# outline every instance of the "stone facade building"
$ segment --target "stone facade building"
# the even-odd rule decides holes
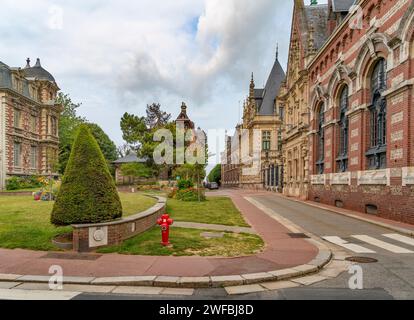
[[[309,199],[410,223],[414,223],[414,119],[412,115],[414,108],[414,1],[408,0],[362,0],[357,2],[358,7],[340,21],[327,41],[307,67],[310,78],[310,105],[311,109],[310,148],[310,164],[311,185],[309,193]],[[330,8],[340,1],[329,1]]]
[[[39,58],[32,68],[30,62],[28,58],[26,68],[11,68],[0,61],[0,189],[4,189],[6,185],[6,179],[13,176],[46,175],[57,175],[58,148],[59,142],[58,129],[59,117],[62,109],[60,105],[56,103],[57,92],[60,90],[53,76],[42,67]]]
[[[263,189],[263,188],[275,190],[281,187],[281,181],[282,165],[280,160],[281,150],[281,132],[282,122],[279,112],[276,107],[276,99],[285,74],[278,60],[277,56],[264,88],[255,88],[253,74],[250,82],[249,95],[243,106],[243,122],[237,126],[233,137],[228,137],[226,143],[226,150],[223,156],[226,161],[222,167],[222,172],[223,176],[222,183],[228,186],[238,186],[242,188]]]

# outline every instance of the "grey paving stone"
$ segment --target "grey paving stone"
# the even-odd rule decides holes
[[[308,276],[300,278],[294,279],[292,281],[299,284],[303,285],[308,286],[312,284],[326,280],[327,278],[322,276],[316,275],[312,275],[314,276]]]
[[[271,274],[275,276],[276,276],[277,280],[283,280],[299,276],[301,275],[301,271],[296,270],[292,268],[290,268],[288,269],[279,270],[268,272]]]
[[[120,286],[115,288],[112,292],[112,293],[117,294],[122,294],[141,295],[159,295],[164,288],[156,287],[136,287]]]
[[[179,281],[179,285],[180,287],[189,288],[207,288],[211,286],[211,282],[210,277],[180,277]]]
[[[269,290],[278,290],[283,289],[292,288],[300,286],[298,283],[295,283],[291,281],[278,281],[274,282],[270,282],[261,284],[263,287]]]
[[[269,273],[257,273],[253,274],[245,274],[241,277],[245,279],[244,283],[249,284],[250,284],[267,281],[275,280],[278,278],[274,275]]]
[[[303,274],[313,273],[318,271],[318,267],[317,267],[313,265],[303,265],[295,267],[292,269],[299,271]]]
[[[161,291],[162,296],[163,295],[168,295],[187,296],[192,296],[194,293],[194,289],[189,289],[171,288],[166,288]]]
[[[92,284],[101,285],[132,286],[136,285],[139,286],[152,286],[156,277],[154,276],[135,276],[131,277],[103,277],[94,279],[91,283]]]
[[[154,281],[154,286],[169,287],[178,287],[179,285],[179,277],[160,276],[158,276]]]
[[[257,285],[247,285],[237,286],[225,287],[226,292],[230,295],[238,295],[251,293],[262,292],[267,290],[261,286],[256,284]]]
[[[235,286],[239,286],[244,284],[244,279],[239,275],[233,275],[231,276],[212,276],[211,279],[213,288],[214,287],[218,287]]]
[[[22,283],[16,282],[0,282],[0,289],[9,289],[13,288],[17,286]]]

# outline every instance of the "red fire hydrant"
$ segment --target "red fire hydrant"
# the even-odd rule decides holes
[[[161,218],[157,220],[157,224],[161,226],[162,236],[162,243],[160,243],[164,246],[168,246],[170,245],[169,238],[169,233],[170,225],[172,225],[174,221],[170,218],[168,214],[163,214]]]

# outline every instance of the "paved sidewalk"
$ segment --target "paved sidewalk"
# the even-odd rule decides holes
[[[264,251],[252,256],[232,258],[208,257],[165,257],[131,256],[114,254],[102,255],[81,255],[60,253],[56,254],[24,250],[14,250],[0,249],[0,274],[39,275],[49,275],[49,266],[54,265],[59,265],[63,268],[65,276],[96,277],[143,276],[155,276],[197,277],[216,276],[240,275],[260,273],[290,268],[309,263],[317,256],[319,249],[308,241],[291,237],[287,228],[243,198],[249,194],[241,191],[227,193],[242,213],[246,220],[263,239],[266,245]],[[213,195],[221,195],[221,192]]]
[[[217,231],[231,232],[236,233],[240,233],[257,234],[254,230],[254,229],[246,227],[239,227],[220,225],[212,224],[208,224],[189,222],[174,222],[173,226],[178,227],[194,229],[206,230]]]

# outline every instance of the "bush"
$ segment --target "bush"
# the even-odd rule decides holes
[[[175,198],[178,200],[192,202],[199,201],[199,196],[201,201],[205,201],[206,199],[205,194],[205,190],[201,188],[199,192],[196,188],[189,188],[187,189],[179,189],[176,194]]]
[[[178,189],[182,190],[184,189],[188,189],[194,187],[194,183],[190,180],[188,180],[182,179],[178,181],[177,185]]]
[[[176,188],[172,188],[168,194],[168,198],[173,199],[175,199],[177,194],[178,189]]]
[[[12,191],[15,190],[38,188],[42,187],[43,185],[41,181],[41,177],[35,176],[28,176],[26,177],[13,177],[9,178],[6,182],[6,190]]]
[[[62,183],[52,212],[51,221],[55,225],[60,226],[74,224],[97,223],[110,221],[122,217],[122,207],[118,193],[105,159],[95,139],[85,125],[81,125],[77,133]]]

